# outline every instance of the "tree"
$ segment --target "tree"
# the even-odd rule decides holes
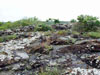
[[[54,22],[55,24],[60,23],[59,19],[54,19]]]

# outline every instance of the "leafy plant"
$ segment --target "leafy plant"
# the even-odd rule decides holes
[[[52,69],[53,70],[49,69],[48,69],[45,71],[40,72],[39,75],[61,75],[61,73],[62,71],[56,68]]]
[[[65,30],[60,30],[56,33],[59,35],[66,35],[67,33],[67,31]]]

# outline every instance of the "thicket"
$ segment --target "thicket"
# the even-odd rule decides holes
[[[98,18],[93,16],[85,15],[81,15],[77,17],[77,21],[74,27],[74,29],[78,30],[79,31],[84,32],[97,31],[98,29],[99,26],[100,28],[100,22]]]

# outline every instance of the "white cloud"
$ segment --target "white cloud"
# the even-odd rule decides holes
[[[76,18],[78,15],[83,14],[87,14],[100,17],[99,12],[100,14],[99,6],[100,8],[99,2],[100,4],[99,0],[0,0],[0,21],[6,21],[11,20],[11,21],[19,19],[25,17],[32,17],[36,16],[42,20],[44,20],[48,18],[59,18],[61,20],[69,20],[73,18]]]

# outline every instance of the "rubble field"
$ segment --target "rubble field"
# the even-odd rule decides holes
[[[57,30],[53,32],[52,31],[42,32],[33,32],[34,28],[34,26],[27,26],[19,28],[19,29],[0,31],[0,36],[15,35],[16,35],[16,38],[8,40],[4,42],[0,42],[0,75],[42,75],[40,71],[44,71],[45,72],[47,68],[51,70],[52,73],[53,68],[57,68],[57,70],[62,71],[58,74],[61,75],[100,75],[100,39],[95,39],[90,37],[86,37],[80,34],[73,34],[71,30],[71,25],[66,25],[62,24],[64,25],[52,25],[52,29],[53,28]],[[63,30],[66,30],[62,32],[64,33],[59,32]]]

